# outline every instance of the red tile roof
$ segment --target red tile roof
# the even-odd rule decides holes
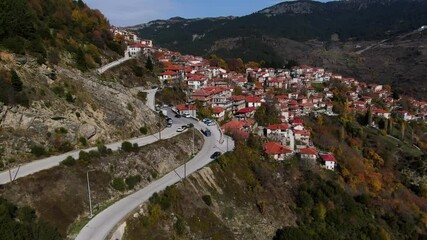
[[[213,109],[213,113],[216,114],[218,114],[226,110],[224,109],[226,108],[220,107],[214,107]]]
[[[238,101],[245,100],[245,96],[239,95],[237,96],[233,96],[231,97],[232,101]]]
[[[301,150],[300,148],[300,153],[303,154],[317,155],[317,149],[313,148],[302,148]]]
[[[264,148],[265,152],[269,155],[279,154],[283,154],[292,153],[292,150],[276,142],[268,142],[264,144]]]
[[[306,130],[294,130],[294,134],[305,135],[306,136],[310,136],[310,131]]]
[[[247,96],[245,100],[247,101],[245,102],[259,103],[261,102],[261,98],[257,97]]]
[[[321,154],[320,156],[322,160],[326,162],[326,161],[335,162],[336,162],[336,160],[334,156],[335,155],[329,154]]]
[[[209,96],[225,91],[226,89],[222,87],[207,87],[202,89],[201,89],[197,91],[192,94],[194,96]]]
[[[305,122],[301,119],[297,118],[294,119],[289,122],[292,124],[302,124]]]
[[[246,121],[232,120],[221,126],[222,129],[228,131],[226,130],[235,129],[240,129],[247,125],[249,127],[253,124],[250,122]]]
[[[185,104],[181,104],[181,105],[176,106],[176,109],[180,111],[191,110],[197,110],[197,107],[196,106],[191,104],[187,106]]]
[[[169,75],[167,76],[173,75],[177,75],[177,73],[173,71],[166,71],[160,74],[161,75]]]
[[[268,126],[267,125],[267,129],[274,130],[280,129],[281,130],[285,130],[289,129],[289,125],[287,124],[281,123],[283,124],[272,124]]]
[[[237,111],[239,112],[236,113],[243,114],[249,113],[255,111],[255,107],[246,107],[248,108],[244,108]]]

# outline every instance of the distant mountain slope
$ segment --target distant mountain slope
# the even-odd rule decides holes
[[[390,35],[415,29],[427,23],[427,1],[408,1],[404,0],[396,1],[381,0],[375,1],[338,1],[323,3],[312,1],[298,1],[281,3],[247,16],[236,18],[202,19],[184,20],[178,21],[174,18],[167,21],[154,21],[140,27],[138,31],[142,36],[153,39],[160,44],[165,44],[164,47],[171,47],[183,51],[194,50],[198,53],[205,53],[209,50],[205,46],[221,39],[237,37],[260,36],[283,37],[301,41],[316,39],[324,41],[330,40],[332,35],[336,33],[340,39],[346,40],[350,39],[371,40],[381,39]],[[205,37],[193,38],[194,34]],[[198,45],[192,47],[188,45]]]
[[[252,61],[265,62],[267,66],[281,66],[291,59],[303,64],[315,64],[319,66],[325,65],[331,69],[344,74],[352,73],[356,76],[368,76],[372,70],[364,66],[360,67],[345,63],[346,59],[356,59],[356,64],[370,62],[357,60],[357,58],[368,56],[369,52],[353,57],[353,53],[361,49],[355,47],[367,45],[395,36],[399,36],[417,29],[423,25],[427,25],[427,0],[349,0],[323,3],[312,1],[304,1],[284,2],[243,17],[210,19],[174,19],[151,22],[134,28],[142,37],[152,39],[160,46],[185,53],[203,55],[216,54],[224,58],[232,58],[241,57],[245,61]],[[393,74],[375,74],[377,77],[363,80],[391,83],[394,77],[400,81],[405,80],[406,72],[398,72],[393,69]],[[410,76],[411,82],[422,82],[425,78],[421,70]],[[414,40],[411,44],[417,48],[422,45],[422,41]],[[377,50],[375,58],[381,58],[382,50]],[[401,60],[398,64],[406,66],[408,61]],[[424,51],[420,51],[423,59]],[[408,90],[404,87],[404,93]]]

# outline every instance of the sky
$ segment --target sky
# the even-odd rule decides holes
[[[100,10],[109,20],[111,25],[122,26],[130,26],[148,22],[153,20],[162,19],[167,19],[177,16],[187,18],[207,17],[230,16],[241,16],[249,14],[281,2],[280,0],[83,0],[89,7]]]

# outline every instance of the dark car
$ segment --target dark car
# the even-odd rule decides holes
[[[181,118],[181,115],[180,114],[176,114],[175,117],[176,118]]]
[[[221,152],[217,151],[218,152],[214,152],[210,157],[212,159],[217,159],[221,154]]]

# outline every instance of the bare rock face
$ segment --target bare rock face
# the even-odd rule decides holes
[[[96,135],[97,131],[96,127],[92,125],[88,124],[84,124],[82,125],[81,125],[79,130],[79,134],[87,139],[89,139]]]
[[[6,105],[0,102],[0,146],[6,150],[0,158],[9,159],[24,159],[35,158],[29,153],[32,146],[41,146],[55,154],[75,148],[80,148],[79,135],[90,140],[89,145],[99,140],[107,143],[138,136],[140,127],[145,126],[149,128],[157,123],[157,117],[142,101],[135,97],[130,89],[118,83],[99,80],[98,75],[87,73],[83,74],[79,71],[62,68],[56,65],[54,69],[27,62],[19,70],[24,86],[33,88],[34,97],[30,97],[32,106],[26,107],[18,105],[14,106]],[[61,87],[67,92],[71,92],[75,98],[71,101],[53,91],[53,87]],[[16,68],[11,62],[9,69]]]

